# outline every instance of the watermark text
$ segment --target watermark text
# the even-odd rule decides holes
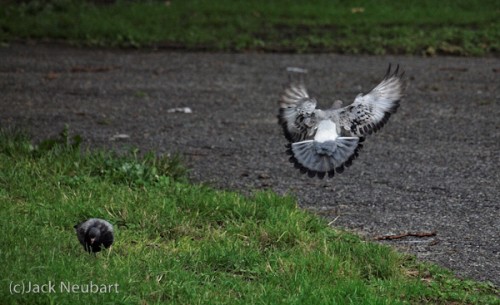
[[[37,283],[30,281],[11,281],[9,286],[10,294],[55,294],[59,293],[80,294],[92,294],[115,293],[119,293],[119,284],[117,283],[110,284],[96,283],[92,281],[84,283],[76,283],[68,281],[62,281],[58,282],[49,280],[49,281],[42,283]]]

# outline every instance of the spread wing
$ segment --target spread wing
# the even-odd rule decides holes
[[[388,120],[391,114],[395,113],[399,105],[400,100],[403,95],[403,83],[402,78],[404,73],[399,73],[399,64],[393,73],[391,73],[391,66],[390,64],[385,77],[375,88],[365,95],[359,94],[351,105],[338,109],[332,111],[332,116],[338,117],[340,126],[349,134],[353,136],[363,136],[378,131]]]
[[[286,139],[291,142],[295,142],[304,140],[313,136],[316,128],[317,122],[315,114],[317,101],[315,99],[310,97],[305,87],[302,74],[298,82],[290,80],[290,82],[281,95],[279,101],[280,108],[278,117],[279,123],[282,126]],[[288,71],[292,73],[298,73],[305,74],[307,71],[297,68],[289,68]]]

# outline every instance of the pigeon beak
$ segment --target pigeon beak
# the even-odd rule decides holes
[[[95,238],[91,238],[90,241],[90,243],[92,246],[95,240]]]

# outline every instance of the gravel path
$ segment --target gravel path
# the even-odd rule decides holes
[[[372,56],[256,54],[191,53],[77,49],[52,45],[13,45],[0,50],[0,126],[21,125],[27,127],[38,140],[57,135],[67,123],[72,133],[80,134],[89,145],[119,148],[134,147],[166,153],[179,152],[186,156],[193,180],[226,189],[237,189],[249,194],[254,190],[271,189],[279,193],[294,195],[301,206],[331,220],[334,226],[347,228],[371,238],[379,236],[412,232],[437,232],[434,237],[408,237],[385,242],[451,269],[459,275],[500,284],[500,60],[496,58],[479,58]],[[284,151],[285,140],[277,123],[277,98],[286,80],[284,71],[287,66],[300,66],[310,70],[308,86],[323,107],[330,105],[336,97],[351,102],[357,93],[367,91],[381,79],[389,62],[400,63],[406,72],[408,83],[407,95],[398,112],[379,133],[368,138],[359,158],[342,174],[326,180],[311,179],[294,169]],[[167,111],[174,107],[191,107],[193,114]],[[128,134],[129,139],[111,140],[116,134]]]

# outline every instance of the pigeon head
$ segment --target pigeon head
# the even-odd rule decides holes
[[[91,245],[98,245],[99,243],[99,239],[101,234],[100,230],[96,227],[92,227],[88,230],[87,237],[87,242]]]

